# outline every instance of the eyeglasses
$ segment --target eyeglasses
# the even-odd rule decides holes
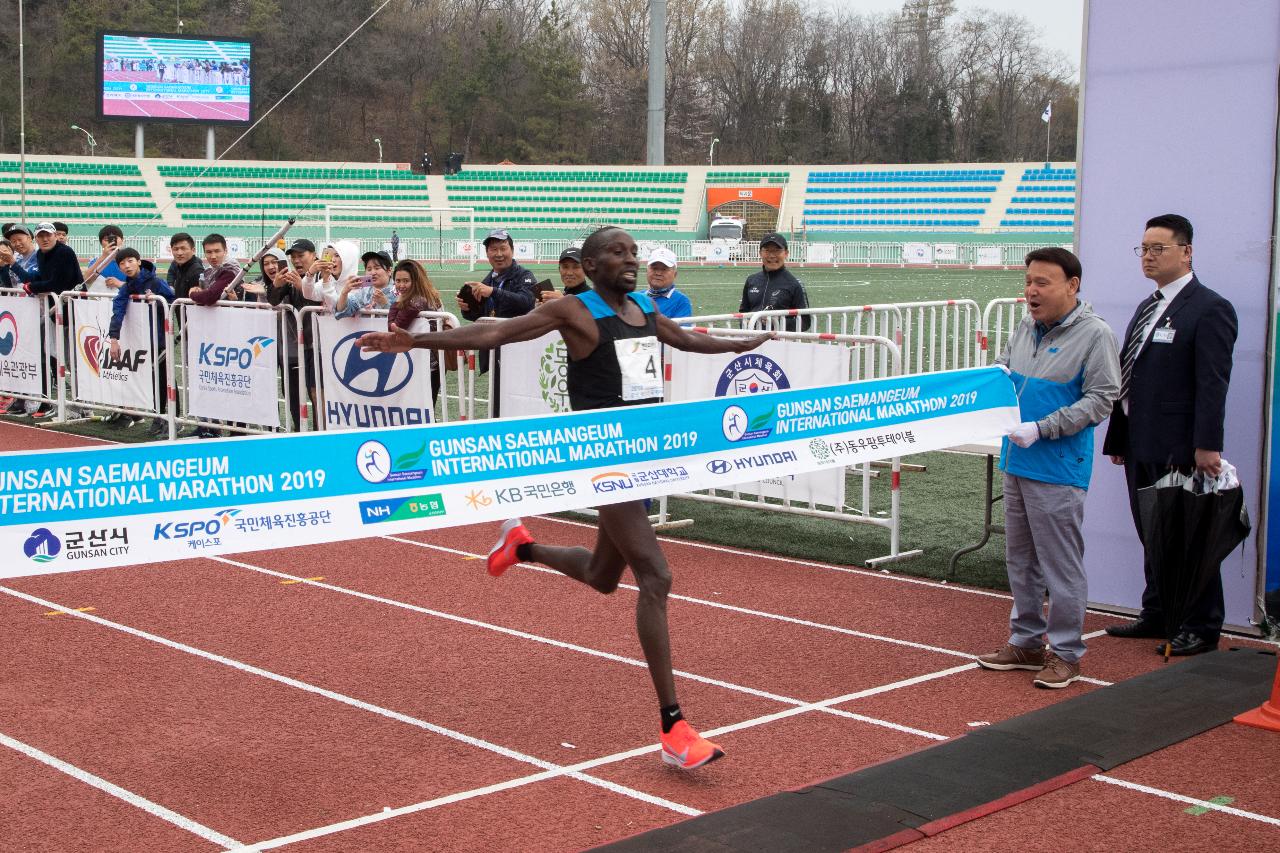
[[[1156,244],[1148,246],[1137,246],[1133,247],[1134,254],[1140,258],[1149,253],[1154,257],[1160,257],[1166,249],[1177,247],[1184,247],[1191,244],[1185,243],[1178,243],[1173,246],[1168,246],[1161,244]]]

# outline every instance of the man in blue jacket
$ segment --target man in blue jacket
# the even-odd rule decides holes
[[[131,297],[155,293],[170,303],[174,298],[174,292],[167,281],[156,276],[152,262],[142,260],[137,250],[131,247],[125,247],[118,252],[115,260],[126,277],[112,301],[112,314],[108,335],[111,360],[119,362],[121,355],[120,336],[124,319],[131,302]],[[155,363],[159,372],[162,389],[167,387],[167,365],[163,358],[163,324],[157,319],[155,326],[157,334]],[[147,435],[160,436],[165,429],[165,420],[154,419]],[[166,409],[166,395],[163,391],[158,397],[159,412],[164,413]]]
[[[692,305],[688,297],[675,288],[678,261],[674,252],[663,245],[651,251],[647,263],[647,294],[653,302],[656,309],[664,316],[670,319],[689,317],[693,315]]]
[[[1085,652],[1082,634],[1087,598],[1087,583],[1083,565],[1082,514],[1093,465],[1093,427],[1108,416],[1119,389],[1120,371],[1116,342],[1108,324],[1078,298],[1082,270],[1078,257],[1063,248],[1036,249],[1026,256],[1025,293],[1029,314],[1018,326],[997,363],[1007,370],[1018,394],[1022,422],[1005,440],[1001,458],[1006,519],[1006,564],[1013,600],[1009,642],[999,651],[976,659],[985,670],[1035,670],[1037,687],[1064,688],[1080,677],[1080,660]],[[1049,590],[1049,618],[1044,616],[1044,593]]]

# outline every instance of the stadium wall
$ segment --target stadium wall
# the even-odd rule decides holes
[[[1186,215],[1195,227],[1194,267],[1203,282],[1233,302],[1240,322],[1229,393],[1224,456],[1238,467],[1255,533],[1222,564],[1228,624],[1249,628],[1257,619],[1261,568],[1259,541],[1265,423],[1275,419],[1260,403],[1267,398],[1269,325],[1276,312],[1272,300],[1272,236],[1275,232],[1277,141],[1277,69],[1280,65],[1280,5],[1252,0],[1173,0],[1154,9],[1145,4],[1091,2],[1088,7],[1083,96],[1077,242],[1085,271],[1083,292],[1121,338],[1137,303],[1152,290],[1130,248],[1139,243],[1146,219],[1169,211]],[[1086,554],[1090,599],[1099,604],[1127,608],[1140,607],[1143,555],[1132,526],[1122,471],[1098,454],[1085,520]]]

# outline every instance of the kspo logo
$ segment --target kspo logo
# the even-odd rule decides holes
[[[217,367],[237,367],[243,370],[248,370],[262,353],[274,343],[274,339],[263,336],[255,336],[247,340],[247,346],[242,347],[221,345],[210,342],[200,344],[198,358],[199,364]]]
[[[393,395],[409,384],[414,372],[413,362],[408,353],[364,353],[355,342],[366,333],[358,330],[341,339],[333,349],[331,363],[338,381],[351,392],[364,397],[383,397]]]
[[[18,338],[18,327],[16,319],[10,311],[0,311],[0,356],[7,357],[16,350]]]
[[[155,524],[153,536],[154,540],[190,539],[206,536],[216,536],[232,518],[240,513],[240,509],[225,509],[216,511],[212,518]]]

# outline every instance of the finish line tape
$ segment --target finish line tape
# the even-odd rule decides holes
[[[1012,382],[997,368],[977,368],[764,394],[503,420],[455,422],[412,427],[0,454],[0,578],[287,547],[472,524],[717,487],[996,439],[1020,422]]]

